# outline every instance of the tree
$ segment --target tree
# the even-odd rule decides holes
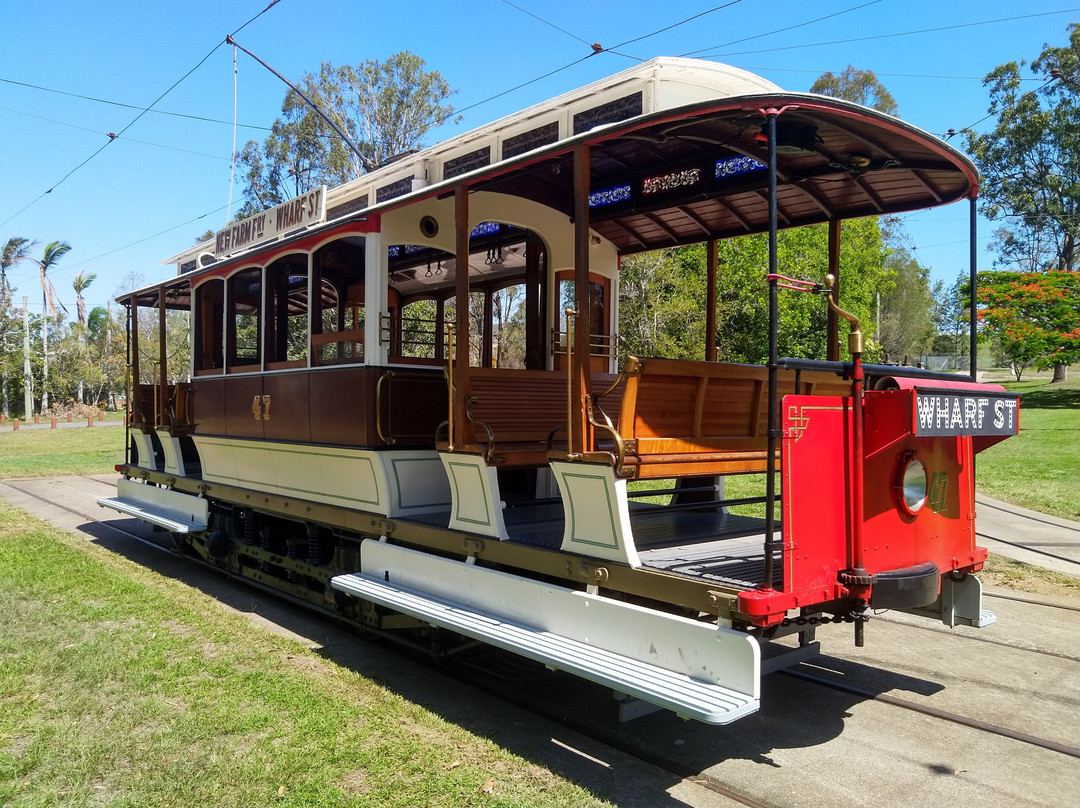
[[[897,115],[897,105],[895,100],[877,78],[874,72],[869,70],[859,70],[850,65],[839,75],[828,72],[819,77],[810,88],[812,92],[839,98],[866,106],[891,115]]]
[[[630,257],[621,262],[619,316],[620,354],[698,359],[705,357],[705,313],[701,298],[706,279],[704,244]],[[764,363],[768,357],[768,288],[764,269],[768,264],[768,241],[764,233],[718,243],[716,354],[721,361]],[[891,274],[884,263],[887,253],[876,218],[847,221],[841,235],[842,304],[870,326],[877,292],[889,292]],[[781,356],[823,358],[826,354],[826,303],[821,296],[784,291],[780,296],[778,347]],[[778,235],[778,257],[786,275],[821,282],[828,264],[828,227],[818,226],[781,231]],[[867,359],[878,359],[868,345]]]
[[[15,322],[14,312],[11,308],[11,288],[7,273],[10,269],[25,261],[33,260],[30,253],[37,243],[22,237],[11,237],[4,245],[0,258],[0,315],[5,321],[5,327],[1,330],[0,355],[5,360],[0,372],[0,410],[6,415],[10,414],[8,395],[8,382],[10,377],[17,375],[19,368],[8,361],[9,344],[18,344],[19,340],[16,335],[9,333],[12,329],[7,326],[7,321]]]
[[[888,360],[899,360],[923,355],[931,348],[936,331],[934,319],[934,297],[929,285],[929,271],[904,249],[895,249],[886,260],[886,267],[892,272],[892,289],[881,294],[875,338],[881,345]]]
[[[77,314],[78,324],[84,328],[87,326],[87,312],[86,303],[82,293],[93,283],[97,276],[95,272],[85,276],[83,272],[79,272],[73,281],[73,287],[76,294]]]
[[[1068,47],[1052,47],[1048,44],[1030,66],[1030,73],[1047,81],[1033,91],[1021,92],[1023,61],[1000,65],[983,80],[990,91],[990,113],[998,118],[994,130],[984,135],[968,132],[967,145],[982,173],[981,210],[990,220],[1004,223],[994,233],[995,266],[1029,272],[1049,269],[1075,270],[1080,218],[1080,24],[1070,23]],[[1065,365],[1054,365],[1054,382],[1064,381]]]
[[[1021,92],[1021,69],[1027,62],[1012,62],[998,66],[983,81],[990,91],[990,113],[998,118],[994,129],[986,134],[967,133],[967,146],[982,174],[980,211],[991,220],[1005,223],[995,233],[996,266],[1027,271],[1076,268],[1077,237],[1080,233],[1080,58],[1080,24],[1069,25],[1070,45],[1061,49],[1047,45],[1030,67],[1031,73],[1048,81],[1034,91]]]
[[[286,94],[281,115],[261,147],[254,141],[248,142],[235,158],[246,183],[245,204],[239,213],[241,218],[258,210],[270,207],[324,183],[332,187],[357,177],[395,155],[418,147],[425,134],[450,118],[455,110],[446,101],[454,92],[438,71],[427,71],[423,59],[405,50],[384,61],[368,60],[359,65],[336,67],[330,62],[323,63],[318,74],[306,74],[300,85],[302,90],[359,145],[359,156],[346,147],[328,124],[292,89]]]
[[[7,275],[8,271],[20,263],[25,261],[32,260],[30,253],[38,243],[22,237],[11,237],[5,244],[0,259],[0,305],[5,306],[10,302],[11,289]]]
[[[43,312],[41,328],[42,335],[43,365],[42,395],[40,409],[44,412],[48,407],[49,360],[48,323],[50,318],[57,315],[57,303],[66,313],[66,308],[57,300],[54,286],[48,277],[48,273],[71,248],[67,242],[53,241],[46,246],[41,259],[37,259],[41,286],[43,295]]]
[[[982,272],[978,278],[977,301],[979,305],[978,317],[986,331],[999,337],[1007,356],[1012,360],[1017,381],[1025,365],[1033,363],[1040,368],[1066,366],[1080,360],[1080,273],[1061,270],[1051,270],[1044,272]]]

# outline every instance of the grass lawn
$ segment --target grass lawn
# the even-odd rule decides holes
[[[26,477],[107,473],[124,460],[124,427],[117,425],[87,427],[84,422],[78,427],[51,429],[33,429],[21,428],[16,433],[9,423],[0,432],[0,479]]]
[[[1049,384],[1049,373],[1031,375],[1020,382],[1003,382],[1007,389],[1021,394],[1020,415],[1020,433],[980,453],[976,459],[977,490],[989,496],[1037,511],[1072,520],[1080,519],[1080,380],[1074,370],[1071,381],[1054,385]]]
[[[547,770],[455,725],[352,672],[323,659],[298,642],[273,635],[198,592],[37,521],[0,502],[0,805],[10,808],[49,806],[269,806],[581,806],[606,804]],[[492,793],[479,792],[494,777]]]

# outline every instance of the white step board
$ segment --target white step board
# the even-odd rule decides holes
[[[760,653],[756,640],[746,634],[586,593],[370,540],[363,543],[361,573],[333,577],[330,584],[338,590],[574,674],[687,717],[714,724],[725,724],[756,711],[759,705]]]
[[[175,533],[186,533],[205,530],[208,524],[208,501],[202,498],[120,477],[117,482],[118,497],[112,498],[100,498],[96,501],[100,506],[112,509]]]

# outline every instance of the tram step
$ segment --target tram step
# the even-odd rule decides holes
[[[745,634],[605,598],[379,542],[365,541],[362,551],[363,572],[333,577],[331,584],[335,589],[579,676],[686,717],[714,724],[725,724],[756,711],[759,705],[760,653],[756,642]]]
[[[208,523],[208,504],[205,499],[121,477],[117,483],[117,497],[97,499],[99,506],[115,510],[174,533],[186,533],[205,530]]]

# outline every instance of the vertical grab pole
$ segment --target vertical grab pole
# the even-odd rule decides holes
[[[460,432],[460,436],[451,432],[448,439],[451,445],[463,445],[471,442],[466,417],[466,397],[469,391],[470,326],[469,319],[469,241],[471,229],[469,223],[469,188],[463,184],[455,187],[455,224],[456,228],[455,255],[455,324],[457,349],[449,361],[455,365],[456,386],[451,387],[452,403],[452,425]]]
[[[717,279],[718,251],[718,244],[716,239],[710,239],[707,245],[707,275],[706,298],[706,334],[705,357],[706,361],[715,362],[717,358],[716,333]]]
[[[768,386],[768,416],[766,482],[766,517],[764,551],[764,589],[773,589],[775,541],[775,485],[777,440],[779,436],[777,397],[778,383],[777,375],[778,345],[777,231],[778,226],[776,126],[777,110],[771,109],[766,111],[766,125],[768,145],[769,271],[769,333]]]
[[[574,146],[574,272],[575,284],[573,352],[571,356],[568,333],[568,363],[573,369],[573,423],[569,436],[568,451],[574,453],[586,452],[591,448],[585,401],[591,389],[591,337],[596,326],[593,322],[589,280],[590,218],[589,202],[590,180],[590,149],[587,143]]]
[[[970,200],[969,265],[969,298],[970,302],[969,323],[969,374],[972,382],[977,382],[977,214],[976,197],[972,196]]]

